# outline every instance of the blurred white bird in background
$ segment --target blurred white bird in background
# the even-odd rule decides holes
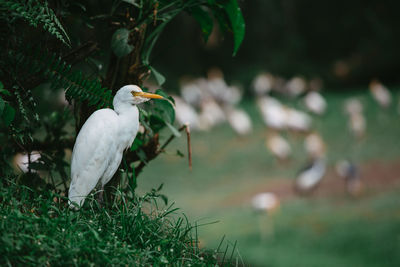
[[[183,100],[181,97],[174,95],[172,96],[175,102],[175,113],[177,122],[181,125],[185,125],[187,124],[189,125],[191,130],[198,130],[200,126],[199,120],[199,116],[194,108]]]
[[[274,129],[281,130],[286,128],[286,121],[287,119],[285,107],[277,99],[267,96],[257,97],[257,105],[260,112],[263,120],[267,127]]]
[[[316,159],[325,157],[326,150],[326,146],[321,136],[316,132],[313,132],[306,136],[304,140],[304,146],[309,158],[314,160]]]
[[[199,122],[199,126],[201,129],[208,130],[226,121],[226,117],[224,112],[223,110],[217,102],[212,98],[207,98],[202,101],[200,105]]]
[[[208,98],[207,82],[204,78],[194,79],[190,79],[188,78],[184,77],[180,79],[180,87],[181,95],[185,102],[192,106],[196,108],[199,108],[202,101],[206,98]]]
[[[289,108],[285,107],[286,124],[287,128],[292,130],[295,131],[301,131],[305,132],[310,130],[312,122],[312,120],[311,116],[304,112],[297,110],[293,108]]]
[[[370,91],[373,97],[378,103],[381,107],[386,108],[390,106],[392,100],[391,97],[390,91],[377,80],[372,80],[369,85]]]
[[[305,92],[306,88],[307,88],[307,84],[304,78],[300,77],[294,77],[288,81],[285,86],[287,93],[289,96],[296,97]]]
[[[29,171],[29,165],[31,163],[37,162],[40,160],[41,156],[39,151],[32,151],[30,154],[26,153],[17,153],[13,158],[13,163],[14,169],[15,169],[24,173],[30,172]],[[36,170],[32,169],[30,171],[32,172],[36,172]]]
[[[251,201],[252,206],[255,211],[258,212],[262,212],[269,213],[277,209],[278,208],[280,203],[278,198],[274,193],[270,192],[262,192],[264,193],[259,193],[254,196]]]
[[[265,95],[269,93],[272,89],[274,85],[274,77],[269,73],[259,73],[254,79],[252,83],[252,87],[256,95],[259,96]]]
[[[274,193],[270,192],[266,192],[262,193],[259,193],[254,196],[251,201],[251,205],[258,215],[260,238],[262,242],[268,237],[272,237],[274,233],[274,223],[272,215],[279,209],[280,202],[278,197]]]
[[[343,178],[345,180],[346,188],[347,193],[354,197],[358,196],[361,194],[363,187],[363,183],[362,183],[360,174],[356,165],[347,160],[340,160],[342,161],[338,161],[335,167],[337,173],[339,177]]]
[[[352,99],[348,99],[345,103],[345,109],[348,115],[349,115],[348,126],[351,133],[357,138],[361,138],[365,135],[366,127],[366,122],[365,118],[363,114],[363,107],[361,101],[356,98],[350,98]]]
[[[132,85],[127,85],[118,90],[113,100],[114,109],[99,109],[90,116],[82,127],[76,139],[72,154],[71,169],[71,182],[69,190],[69,203],[72,208],[75,204],[82,206],[87,195],[100,183],[102,189],[110,180],[117,170],[122,158],[123,151],[130,147],[135,138],[139,128],[139,111],[136,105],[147,101],[151,98],[163,99],[162,96],[143,92],[138,86]]]
[[[304,98],[304,103],[308,110],[318,115],[320,115],[324,114],[327,106],[327,102],[326,101],[321,94],[315,91],[310,91]]]
[[[295,187],[296,191],[302,194],[306,194],[312,192],[318,185],[324,177],[326,172],[326,162],[325,158],[317,158],[310,163],[301,170],[298,174],[295,181]]]
[[[292,152],[291,148],[289,144],[283,137],[276,133],[269,133],[267,136],[266,142],[266,146],[273,155],[280,160],[284,160],[288,159]]]
[[[225,114],[228,121],[233,130],[239,135],[242,136],[250,134],[252,131],[252,123],[250,117],[244,110],[237,108],[232,107],[227,105],[224,109]]]

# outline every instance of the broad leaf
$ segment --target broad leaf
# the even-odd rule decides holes
[[[175,137],[180,137],[181,135],[177,129],[172,125],[170,123],[166,122],[167,127],[168,127]]]
[[[9,105],[7,104],[4,109],[1,115],[3,121],[6,126],[9,126],[14,119],[15,115],[15,109]]]
[[[166,79],[165,78],[162,74],[157,71],[154,67],[150,66],[150,69],[156,80],[159,86],[162,86],[164,83]]]
[[[227,0],[223,1],[209,0],[208,2],[212,7],[213,12],[218,21],[223,32],[226,32],[227,28],[229,28],[232,30],[234,37],[234,45],[233,56],[235,56],[244,38],[245,32],[245,24],[243,16],[240,8],[238,4],[237,0]],[[226,19],[228,19],[230,25],[228,26]]]
[[[133,50],[134,46],[129,44],[129,36],[130,32],[129,30],[125,28],[120,28],[122,29],[119,29],[113,34],[111,42],[111,47],[116,56],[121,57],[123,57],[129,54]]]
[[[189,9],[190,14],[192,15],[199,24],[201,28],[203,35],[204,41],[207,43],[209,37],[212,31],[213,27],[213,21],[209,15],[209,13],[201,7],[197,6],[194,7]]]

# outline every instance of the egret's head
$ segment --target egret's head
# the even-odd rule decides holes
[[[153,98],[159,99],[163,99],[163,97],[159,95],[147,93],[142,91],[142,89],[135,85],[126,85],[119,89],[114,98],[113,103],[114,107],[117,105],[124,103],[127,103],[132,105],[136,105],[147,101]]]

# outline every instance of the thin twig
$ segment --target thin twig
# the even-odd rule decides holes
[[[185,129],[187,136],[187,143],[188,153],[189,169],[192,170],[192,155],[191,142],[190,135],[191,137],[190,132],[190,127],[187,123],[186,125]]]

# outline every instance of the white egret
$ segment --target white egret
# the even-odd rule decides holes
[[[354,197],[359,196],[362,191],[363,187],[363,183],[362,183],[359,171],[356,165],[351,162],[347,160],[342,160],[338,162],[337,163],[335,167],[337,174],[345,180],[346,186],[346,190],[350,195]]]
[[[252,83],[252,86],[256,95],[260,96],[264,95],[268,93],[272,90],[274,83],[274,77],[269,73],[261,73],[255,77]]]
[[[271,133],[273,134],[268,134],[265,144],[272,154],[280,160],[285,160],[289,158],[292,152],[290,144],[286,141],[283,137],[276,133]]]
[[[248,135],[252,130],[252,123],[249,115],[243,110],[238,108],[227,106],[224,109],[228,123],[230,124],[232,128],[238,135],[243,136]]]
[[[324,157],[326,152],[326,146],[321,136],[316,132],[313,132],[306,136],[304,140],[304,146],[307,153],[311,159],[315,159]]]
[[[348,100],[347,100],[345,104],[345,109],[349,116],[348,126],[350,130],[350,131],[355,137],[360,138],[364,136],[365,135],[366,127],[366,122],[365,118],[363,114],[363,108],[362,104],[359,99],[353,98]]]
[[[110,180],[117,170],[122,159],[123,151],[131,146],[139,129],[139,111],[136,105],[147,101],[151,98],[155,98],[162,99],[162,96],[143,92],[137,85],[128,85],[121,88],[116,94],[113,100],[114,110],[106,108],[98,110],[91,115],[82,127],[76,139],[72,154],[71,169],[71,182],[69,190],[69,203],[71,207],[75,203],[82,207],[86,197],[95,187],[100,182],[102,190]]]
[[[286,89],[289,96],[296,97],[305,92],[307,85],[307,84],[304,78],[300,77],[294,77],[288,81],[285,86]]]
[[[386,108],[390,106],[392,99],[390,92],[385,86],[378,81],[373,79],[369,85],[370,90],[373,97],[378,103],[381,107]]]
[[[315,160],[301,170],[297,176],[295,183],[295,186],[298,192],[304,194],[309,193],[314,189],[317,187],[317,186],[321,181],[325,175],[326,171],[326,162],[324,158],[320,158]]]
[[[307,109],[314,113],[318,115],[322,115],[325,112],[327,104],[326,100],[325,100],[321,94],[315,91],[311,91],[305,96],[304,100],[305,106],[306,104]]]
[[[190,125],[190,129],[193,130],[198,130],[200,126],[199,121],[199,116],[194,108],[183,100],[181,97],[177,96],[171,96],[174,98],[175,104],[175,111],[176,119],[180,125],[186,125],[184,124]]]
[[[32,172],[36,172],[37,171],[33,169],[29,170],[29,164],[32,163],[40,161],[41,156],[39,151],[33,151],[30,153],[18,153],[14,156],[13,160],[13,164],[15,169],[20,171],[24,173],[26,173],[30,171]]]
[[[274,129],[281,130],[286,128],[286,113],[284,105],[281,104],[277,99],[267,96],[262,96],[257,98],[257,105],[259,109],[264,122],[267,126]]]

